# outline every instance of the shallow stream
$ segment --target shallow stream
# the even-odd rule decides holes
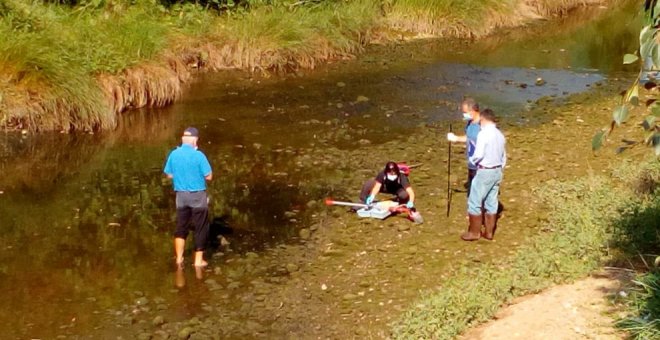
[[[445,129],[450,121],[460,125],[457,104],[464,94],[474,96],[485,106],[492,108],[510,124],[524,126],[545,123],[544,119],[527,114],[541,100],[561,104],[562,98],[632,73],[621,65],[622,54],[635,50],[637,23],[631,18],[637,6],[631,1],[620,10],[593,8],[577,11],[567,18],[504,32],[477,42],[423,40],[385,46],[372,46],[356,60],[339,61],[312,71],[266,76],[233,71],[199,75],[178,103],[162,109],[125,112],[118,130],[91,135],[44,134],[23,136],[9,133],[0,135],[0,285],[0,334],[15,338],[86,335],[96,329],[106,330],[108,324],[131,325],[130,309],[141,304],[164,312],[170,319],[189,318],[204,308],[206,285],[190,285],[178,289],[173,281],[194,281],[194,270],[176,278],[173,267],[171,236],[174,218],[174,201],[170,183],[162,177],[162,164],[186,126],[197,126],[201,132],[201,147],[213,165],[215,178],[209,188],[215,227],[230,244],[220,247],[222,254],[210,254],[212,268],[250,254],[298,241],[300,228],[308,228],[325,209],[321,200],[328,195],[351,200],[359,188],[342,187],[341,180],[327,181],[324,177],[367,177],[379,169],[328,168],[329,158],[391,140],[404,140],[422,126]],[[244,282],[260,278],[247,276]]]

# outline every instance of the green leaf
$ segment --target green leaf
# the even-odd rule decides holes
[[[637,55],[631,54],[625,54],[623,58],[623,64],[631,64],[639,60],[639,58]]]
[[[650,130],[655,127],[656,116],[650,115],[646,117],[642,123],[642,125],[646,131]]]
[[[643,28],[640,33],[640,55],[642,59],[646,59],[651,54],[651,50],[656,43],[654,37],[658,29],[652,28],[650,25]]]
[[[660,104],[656,104],[658,103],[651,105],[650,107],[652,115],[657,117],[660,116]]]
[[[654,146],[656,156],[660,156],[660,133],[658,133],[656,132],[653,138],[652,142]]]
[[[592,139],[592,151],[596,151],[601,148],[605,139],[606,134],[606,130],[602,130],[597,133],[596,133]]]
[[[639,91],[637,83],[636,83],[626,92],[625,101],[635,106],[639,105]]]
[[[618,125],[620,125],[627,120],[629,113],[628,108],[624,105],[620,105],[614,110],[613,115],[613,121]]]

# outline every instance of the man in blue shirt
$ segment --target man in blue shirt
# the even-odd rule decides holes
[[[176,264],[180,267],[183,263],[183,254],[188,233],[188,228],[191,223],[194,228],[195,254],[194,266],[199,267],[208,266],[203,257],[209,230],[208,209],[208,200],[206,192],[206,181],[212,180],[212,169],[205,155],[196,148],[199,137],[198,129],[189,126],[184,132],[182,138],[182,144],[170,153],[165,165],[164,172],[167,177],[172,179],[176,197],[176,226],[174,244],[176,256]]]
[[[496,226],[499,204],[498,199],[499,189],[502,178],[502,173],[507,161],[504,136],[496,126],[495,121],[495,116],[492,110],[486,109],[481,114],[480,118],[481,130],[478,135],[476,147],[470,161],[477,166],[477,172],[473,180],[468,200],[468,206],[469,224],[468,231],[462,234],[461,238],[466,241],[473,241],[483,237],[489,240],[493,239]],[[481,234],[482,222],[486,230]],[[482,209],[486,211],[482,216]]]
[[[467,121],[465,128],[465,136],[458,136],[450,132],[447,136],[447,140],[451,142],[462,142],[466,143],[466,154],[468,173],[467,181],[465,185],[469,197],[471,183],[477,171],[477,166],[469,160],[474,153],[475,147],[476,149],[477,136],[480,131],[480,113],[479,105],[473,98],[465,98],[462,103],[461,107],[463,114],[463,119]]]

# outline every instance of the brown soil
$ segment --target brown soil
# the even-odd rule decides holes
[[[619,272],[605,272],[570,284],[557,286],[537,294],[520,298],[498,312],[492,321],[467,332],[460,338],[466,340],[487,339],[491,340],[504,339],[553,339],[557,340],[582,339],[623,339],[625,335],[613,327],[615,319],[612,315],[614,306],[607,300],[609,296],[620,293],[622,287],[629,278]]]

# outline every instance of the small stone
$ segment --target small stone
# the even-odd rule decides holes
[[[401,231],[406,231],[410,230],[410,226],[407,222],[406,224],[399,225],[397,229],[399,230],[397,231],[403,232]]]
[[[543,78],[539,77],[538,77],[535,82],[535,85],[538,86],[542,86],[546,84],[546,82]]]
[[[187,340],[191,336],[192,332],[192,329],[189,327],[185,327],[179,331],[177,335],[179,339],[183,340]]]
[[[138,305],[143,306],[148,304],[149,302],[149,300],[145,297],[140,297],[142,298],[138,298],[135,303]]]
[[[357,97],[356,101],[359,102],[366,102],[370,100],[368,97],[361,95]]]
[[[258,258],[258,254],[257,254],[253,252],[248,252],[244,255],[249,259],[254,259]]]
[[[336,86],[341,88],[346,86],[347,85],[343,82],[338,82],[337,81]]]
[[[311,232],[309,229],[305,228],[301,229],[300,229],[299,233],[299,237],[304,240],[306,240],[310,238],[311,236]]]
[[[293,263],[288,263],[286,266],[286,270],[290,273],[297,272],[299,270],[299,266]]]
[[[317,201],[313,200],[311,200],[307,202],[306,206],[309,208],[313,208],[315,205],[316,207]]]
[[[357,298],[357,295],[349,293],[345,294],[342,298],[343,300],[348,301],[353,300]]]
[[[165,322],[165,321],[164,317],[159,315],[159,316],[154,317],[153,321],[152,319],[152,324],[157,327],[158,327],[164,324]]]
[[[328,288],[326,284],[322,284],[321,286],[321,290],[324,291],[326,291]]]
[[[152,337],[152,335],[148,333],[140,333],[137,337],[138,340],[150,340]]]

